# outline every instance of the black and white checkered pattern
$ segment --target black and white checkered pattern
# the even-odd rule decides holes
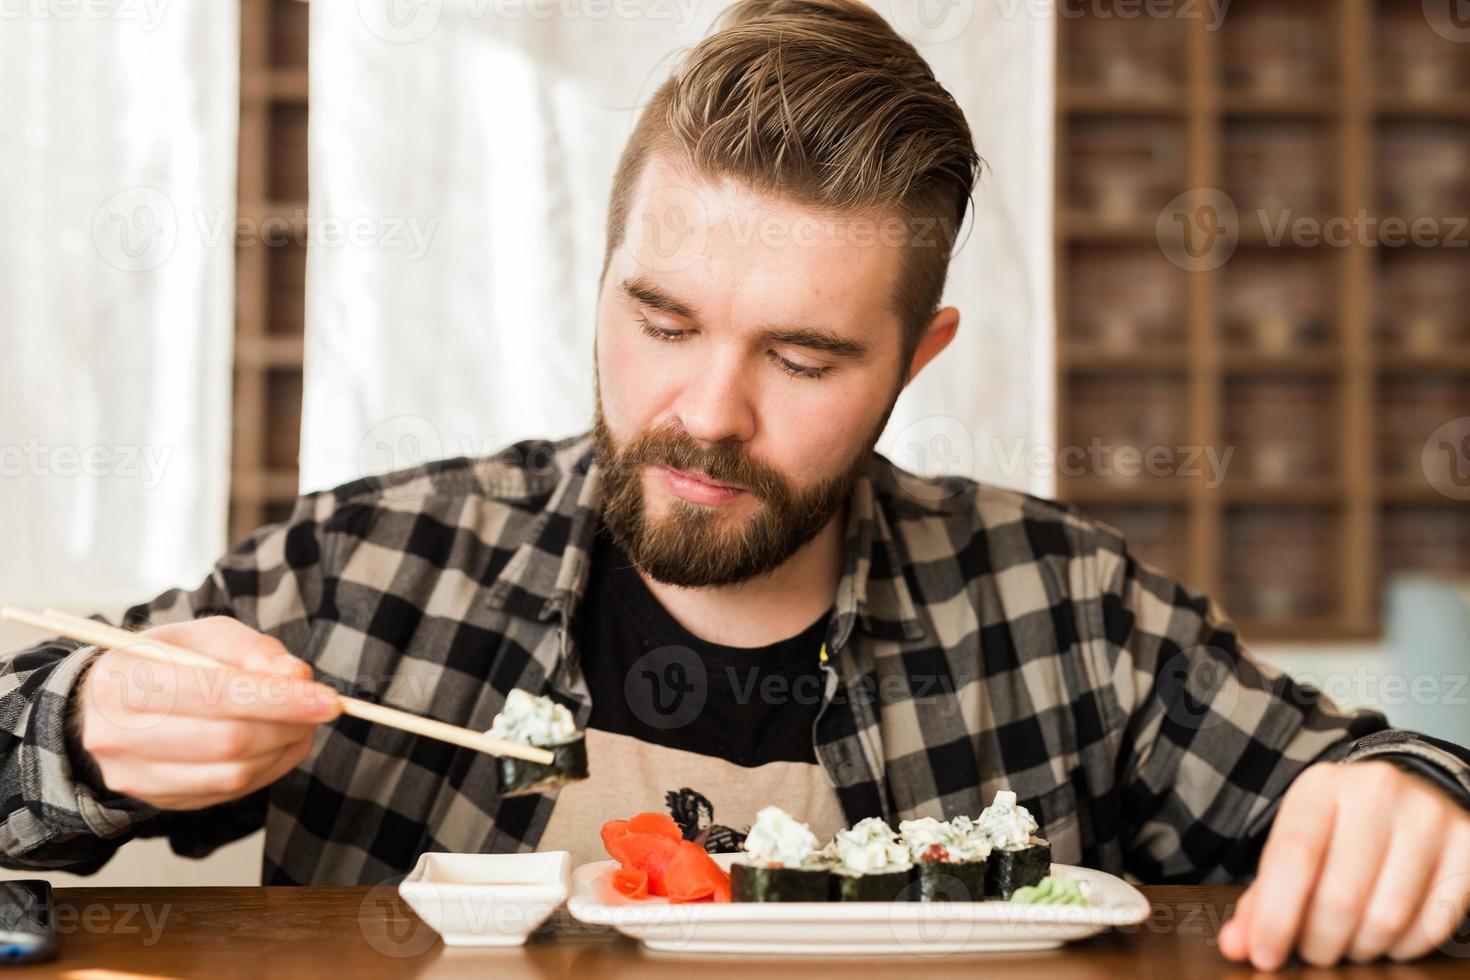
[[[1345,712],[1251,659],[1213,606],[1130,557],[1118,533],[1055,503],[956,479],[909,494],[913,479],[876,454],[850,497],[844,564],[828,635],[827,697],[815,731],[815,748],[848,818],[976,815],[997,789],[1014,789],[1053,842],[1055,858],[1158,881],[1228,881],[1250,874],[1284,788],[1310,762],[1382,755],[1412,762],[1470,790],[1470,770],[1451,752],[1414,736],[1390,732],[1379,714]],[[276,637],[339,690],[473,728],[486,729],[512,688],[552,694],[585,723],[591,711],[568,626],[586,582],[600,486],[588,434],[555,442],[524,442],[492,458],[450,460],[301,497],[289,521],[263,529],[224,557],[199,589],[170,591],[126,613],[129,628],[224,613]],[[1,792],[0,863],[10,867],[96,869],[130,837],[166,835],[181,854],[201,855],[264,824],[266,883],[376,883],[407,871],[421,852],[533,850],[555,802],[554,794],[500,799],[491,757],[346,717],[321,727],[308,758],[278,783],[248,798],[198,813],[162,812],[78,781],[68,764],[63,733],[66,701],[91,650],[59,639],[6,657],[0,670]]]

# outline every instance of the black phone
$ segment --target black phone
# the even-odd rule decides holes
[[[56,941],[53,917],[52,892],[50,883],[40,878],[0,882],[0,964],[21,964],[38,962],[54,958],[56,954]]]

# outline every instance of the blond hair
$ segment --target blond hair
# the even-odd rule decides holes
[[[896,215],[912,233],[902,240],[907,252],[891,304],[903,327],[903,364],[905,368],[924,329],[938,308],[950,257],[981,163],[962,112],[917,51],[872,9],[854,0],[740,0],[719,16],[714,29],[683,58],[643,110],[620,159],[611,193],[603,274],[626,229],[632,191],[652,153],[667,154],[706,180],[730,178],[777,197],[844,216]]]

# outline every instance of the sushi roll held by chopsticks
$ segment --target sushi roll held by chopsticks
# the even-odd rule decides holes
[[[1051,851],[1049,842],[1037,836],[1038,824],[1026,808],[1018,805],[1016,793],[1008,791],[998,791],[991,806],[986,808],[975,823],[975,830],[988,839],[992,849],[987,861],[986,895],[1008,901],[1016,889],[1037,884],[1050,873]]]
[[[908,849],[893,830],[880,818],[870,817],[862,820],[849,829],[838,831],[824,852],[832,870],[833,898],[839,901],[907,901],[913,898],[910,887],[913,877],[913,863]]]
[[[776,806],[767,806],[757,813],[756,819],[744,842],[744,856],[730,865],[731,900],[737,902],[819,902],[828,900],[830,874],[819,852],[817,839],[806,824],[798,821]]]
[[[576,730],[574,719],[566,707],[545,696],[534,696],[525,690],[515,689],[508,694],[502,711],[495,717],[487,734],[494,737],[547,749],[553,754],[552,763],[544,764],[503,756],[497,759],[500,795],[507,797],[530,795],[568,782],[588,778],[588,762],[584,734]]]
[[[981,901],[985,895],[987,859],[992,849],[988,838],[976,831],[972,821],[965,817],[958,817],[953,821],[940,821],[930,817],[901,821],[900,834],[915,865],[918,896],[921,901]]]

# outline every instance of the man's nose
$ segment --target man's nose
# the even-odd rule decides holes
[[[695,376],[687,379],[676,407],[676,412],[684,430],[695,439],[711,444],[727,440],[748,441],[754,436],[755,416],[753,401],[754,380],[742,358],[732,351],[720,355],[713,361],[703,365]]]

